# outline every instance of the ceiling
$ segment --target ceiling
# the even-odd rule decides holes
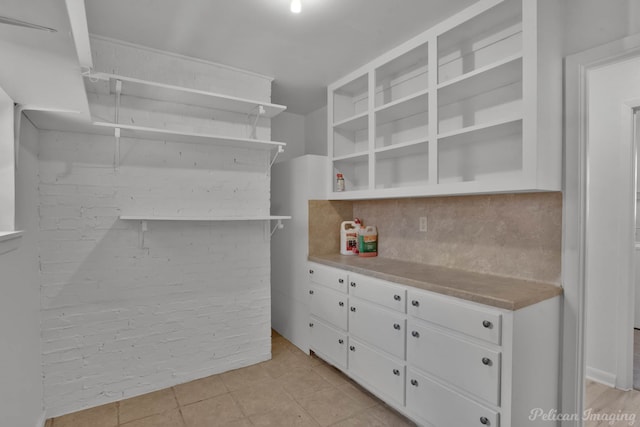
[[[302,0],[302,13],[296,15],[289,11],[289,0],[85,0],[89,33],[232,66],[274,77],[272,102],[287,105],[288,111],[299,114],[307,114],[326,105],[326,86],[337,79],[471,4],[477,0]]]

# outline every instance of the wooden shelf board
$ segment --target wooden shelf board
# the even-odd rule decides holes
[[[426,89],[406,97],[405,97],[379,107],[375,110],[376,116],[376,125],[382,125],[403,118],[410,117],[416,114],[423,113],[428,111],[428,89]]]
[[[364,159],[368,157],[368,152],[357,152],[359,153],[354,153],[335,157],[332,159],[334,162],[339,161],[356,161],[360,158]]]
[[[286,110],[286,106],[215,93],[134,78],[120,75],[98,72],[86,78],[90,85],[91,80],[96,78],[109,83],[111,93],[115,93],[115,80],[122,80],[122,95],[202,107],[247,114],[257,114],[259,105],[265,108],[264,118],[271,118]]]
[[[474,139],[482,140],[492,136],[514,133],[518,131],[522,132],[522,115],[518,116],[515,116],[491,122],[468,127],[438,135],[438,141],[446,143],[446,140],[458,140],[462,141]]]
[[[115,130],[120,128],[120,137],[149,140],[166,140],[176,142],[190,143],[209,144],[247,148],[268,150],[280,146],[286,146],[286,143],[281,142],[231,137],[191,132],[184,132],[130,125],[118,124],[103,122],[92,122],[97,129],[110,130],[115,136]]]
[[[510,56],[491,64],[442,83],[438,85],[438,106],[447,105],[454,102],[473,97],[522,80],[522,53]]]
[[[233,216],[225,217],[205,216],[191,217],[169,216],[139,215],[122,215],[118,218],[121,220],[130,220],[153,221],[254,221],[277,220],[288,220],[292,218],[291,216],[275,216],[271,215],[259,216],[249,216],[243,217]]]
[[[402,156],[417,154],[423,154],[427,153],[428,147],[428,142],[427,138],[422,140],[410,141],[409,142],[388,146],[375,150],[377,160],[387,159]]]
[[[364,112],[335,123],[334,124],[334,129],[349,130],[354,131],[363,130],[367,128],[368,122],[368,112]]]

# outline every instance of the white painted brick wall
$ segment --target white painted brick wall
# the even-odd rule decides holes
[[[114,138],[101,136],[48,131],[42,131],[39,150],[39,190],[42,339],[45,409],[50,417],[160,389],[198,378],[270,359],[270,262],[269,225],[262,222],[150,222],[142,240],[139,221],[119,221],[119,214],[192,215],[268,215],[270,195],[269,156],[267,152],[189,144],[121,139],[121,168],[113,169]],[[235,81],[225,69],[225,80],[242,87],[247,81],[269,92],[270,81],[236,72]],[[216,126],[241,134],[247,130],[243,118]],[[263,134],[270,134],[268,121],[261,125]],[[202,63],[193,68],[202,75]],[[162,61],[161,55],[154,53],[155,61]],[[189,71],[188,63],[181,68]]]

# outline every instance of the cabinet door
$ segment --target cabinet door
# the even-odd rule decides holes
[[[330,323],[339,328],[345,330],[347,329],[347,295],[319,286],[312,286],[310,289],[310,313],[315,316],[325,321]]]
[[[408,368],[407,378],[406,403],[407,409],[412,413],[422,418],[435,427],[499,427],[499,415],[496,411],[492,410],[457,393]]]
[[[406,321],[403,315],[380,308],[368,303],[352,298],[351,297],[349,312],[349,331],[351,335],[363,340],[399,358],[404,359],[405,355],[405,325]]]
[[[499,405],[501,361],[501,355],[499,351],[491,350],[421,325],[413,321],[408,321],[407,363],[477,396],[495,405]]]
[[[411,290],[408,293],[408,314],[423,320],[496,344],[501,344],[501,326],[502,315],[497,311],[486,309],[469,304],[452,297],[441,296],[430,292]]]
[[[405,366],[399,362],[392,359],[351,337],[349,344],[348,359],[349,367],[349,371],[367,383],[381,393],[400,405],[404,405]]]
[[[382,306],[404,313],[406,312],[406,290],[404,287],[386,282],[382,280],[361,275],[352,272],[349,276],[349,294]]]
[[[318,355],[337,366],[346,369],[347,365],[347,337],[345,332],[336,329],[324,323],[317,318],[311,317],[309,323],[310,348],[318,354]]]
[[[326,286],[341,292],[347,293],[347,280],[348,276],[346,271],[325,266],[319,264],[311,263],[309,266],[309,276],[310,282]]]

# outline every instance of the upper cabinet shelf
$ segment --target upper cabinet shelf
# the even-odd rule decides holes
[[[328,196],[333,199],[352,199],[536,191],[559,191],[561,187],[562,125],[562,52],[557,42],[562,30],[558,2],[543,0],[480,0],[469,7],[349,74],[328,87],[328,151],[331,179],[335,188]],[[345,178],[346,190],[337,193],[334,179],[339,172]]]
[[[116,81],[122,81],[121,95],[202,107],[246,114],[257,114],[259,107],[264,107],[263,117],[272,118],[285,110],[285,106],[246,99],[210,92],[193,89],[113,74],[97,72],[86,78],[86,84],[99,93],[115,93]]]

